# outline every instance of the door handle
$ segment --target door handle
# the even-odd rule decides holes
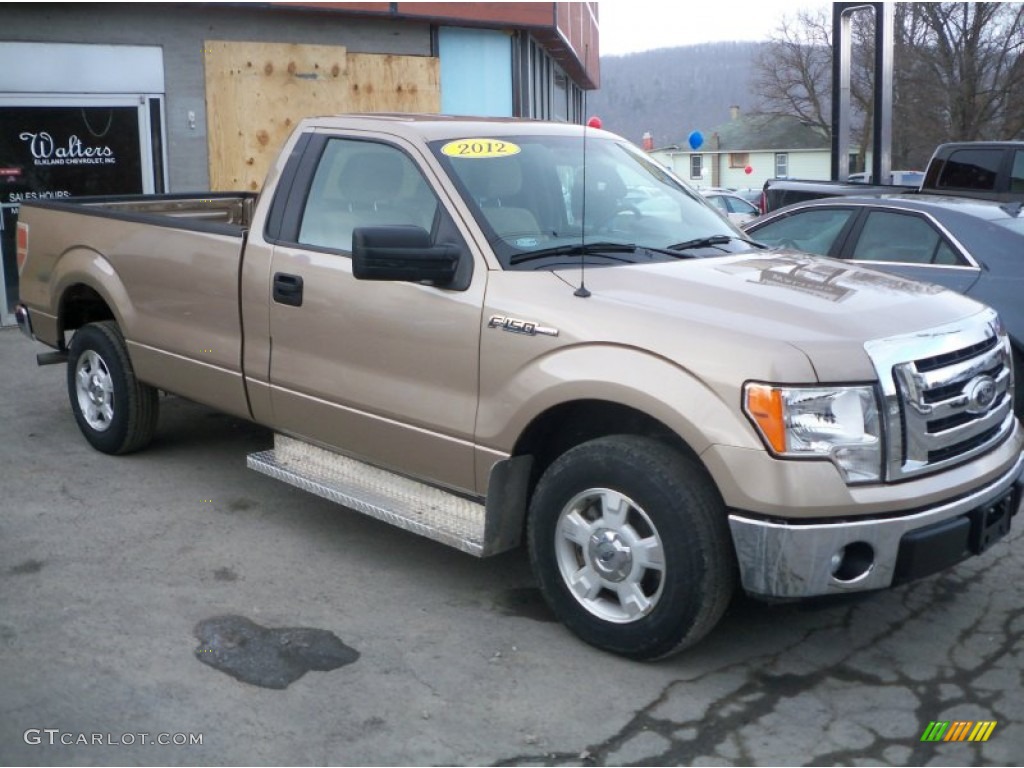
[[[273,300],[278,303],[294,306],[301,306],[303,299],[303,279],[301,276],[284,273],[275,273],[273,280]]]

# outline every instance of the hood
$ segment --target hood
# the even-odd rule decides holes
[[[794,382],[805,380],[833,381],[874,380],[875,373],[863,345],[866,341],[931,329],[978,313],[983,307],[972,300],[934,284],[912,281],[838,260],[774,251],[715,258],[586,269],[585,280],[592,297],[575,300],[565,308],[586,321],[592,335],[596,323],[615,341],[644,347],[691,367],[700,367],[694,356],[744,355],[754,370],[747,376]],[[571,292],[564,283],[579,284],[579,269],[564,269],[555,274],[568,296]],[[806,379],[791,352],[799,350],[814,371]]]

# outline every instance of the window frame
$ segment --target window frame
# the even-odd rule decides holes
[[[847,213],[847,218],[843,222],[834,236],[827,253],[818,255],[840,258],[845,252],[851,233],[857,226],[863,211],[859,206],[846,204],[836,204],[825,206],[805,206],[782,215],[772,217],[762,225],[749,232],[754,240],[759,240],[761,230],[786,221],[792,221],[803,218],[816,212],[830,212]],[[819,228],[820,224],[814,224],[815,228]],[[793,238],[785,238],[794,242]],[[813,250],[807,253],[815,253]]]
[[[961,190],[974,193],[983,192],[1000,192],[1000,175],[1006,159],[1006,151],[1000,148],[988,147],[962,147],[954,149],[944,161],[935,181],[935,190]],[[950,177],[956,172],[967,173],[959,168],[970,166],[979,167],[984,171],[992,174],[992,186],[984,186],[949,183]],[[994,170],[980,165],[978,162],[965,162],[956,158],[966,158],[970,160],[973,156],[977,158],[985,155],[996,159]]]
[[[862,264],[874,264],[921,268],[959,269],[976,270],[981,268],[969,252],[941,221],[930,212],[896,207],[864,205],[854,226],[848,233],[839,254],[841,259]],[[939,236],[939,243],[945,243],[961,262],[957,264],[944,264],[931,262],[893,261],[870,260],[854,258],[853,254],[859,242],[870,215],[874,212],[911,216],[924,220]]]
[[[703,154],[697,153],[692,153],[690,156],[690,179],[703,179]],[[699,172],[695,174],[694,172],[695,168],[695,162],[696,160],[696,165]]]
[[[729,169],[742,169],[749,165],[749,152],[731,152],[728,154],[729,162]]]
[[[777,178],[788,178],[789,174],[788,168],[789,154],[788,152],[776,152],[774,156],[775,176]],[[780,167],[782,168],[782,172],[780,172]]]

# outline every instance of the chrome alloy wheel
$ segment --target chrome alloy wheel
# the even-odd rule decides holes
[[[604,488],[592,488],[577,494],[561,511],[556,529],[555,553],[561,575],[572,596],[590,613],[603,620],[615,623],[628,623],[644,617],[655,608],[663,591],[665,566],[663,545],[657,530],[644,510],[623,494]]]
[[[76,391],[79,408],[89,427],[98,432],[103,432],[110,427],[114,414],[113,382],[108,367],[99,354],[92,350],[87,350],[78,359],[75,375]]]

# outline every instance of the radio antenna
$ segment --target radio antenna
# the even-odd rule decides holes
[[[587,194],[587,162],[586,158],[587,140],[587,134],[591,119],[588,117],[583,127],[582,148],[583,167],[582,172],[582,191],[581,216],[580,281],[580,286],[573,292],[576,297],[584,298],[591,297],[591,292],[585,287],[585,262],[586,258],[585,237],[586,208]],[[582,101],[583,115],[587,115],[587,92],[584,88]],[[589,63],[589,43],[585,47],[584,69]]]

